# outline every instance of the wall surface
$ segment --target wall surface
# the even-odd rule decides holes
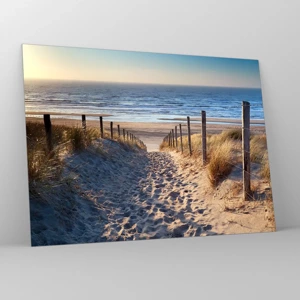
[[[47,292],[47,285],[52,278],[60,292],[58,299],[62,297],[76,299],[90,298],[102,295],[106,299],[113,299],[117,296],[127,299],[179,299],[204,295],[207,299],[229,295],[233,299],[260,299],[259,291],[266,289],[274,292],[280,283],[287,284],[276,271],[276,265],[282,273],[289,272],[289,285],[293,282],[296,269],[288,271],[281,260],[287,259],[292,265],[299,246],[293,242],[300,232],[288,228],[300,227],[299,213],[300,207],[298,187],[300,165],[299,154],[299,135],[300,127],[298,119],[299,97],[300,49],[299,1],[244,0],[204,1],[129,0],[125,1],[67,0],[58,1],[50,0],[11,0],[0,3],[0,104],[0,135],[1,139],[0,156],[0,244],[5,245],[0,255],[8,282],[5,289],[12,297],[23,293],[16,285],[18,281],[32,299],[54,299],[56,289]],[[29,209],[26,167],[24,107],[21,43],[87,47],[128,50],[259,59],[260,66],[276,216],[279,233],[257,235],[169,241],[155,241],[132,243],[41,248],[37,250],[26,247],[29,243]],[[245,280],[257,280],[256,285],[247,285]],[[47,271],[45,281],[38,275]],[[18,265],[23,267],[19,274]],[[63,279],[70,280],[64,285]]]

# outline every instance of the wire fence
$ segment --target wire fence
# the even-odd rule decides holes
[[[124,128],[121,129],[120,125],[118,123],[116,128],[113,122],[110,122],[109,131],[109,135],[105,134],[105,131],[103,121],[103,116],[99,116],[100,130],[100,137],[103,139],[107,138],[113,140],[120,140],[124,142],[134,143],[137,145],[146,149],[146,146],[142,140],[141,140],[132,133],[128,131]],[[52,132],[51,115],[49,114],[45,114],[43,115],[44,119],[44,123],[46,135],[47,143],[48,150],[51,151],[53,147],[52,138]],[[82,115],[82,129],[84,133],[86,133],[87,127],[87,118],[86,120],[87,115],[83,114]]]
[[[231,161],[227,160],[226,162],[233,167],[241,170],[243,175],[243,186],[244,198],[245,200],[249,198],[251,194],[251,177],[254,178],[260,179],[257,175],[251,172],[250,157],[251,152],[250,147],[250,137],[251,133],[265,133],[265,130],[254,129],[250,128],[250,102],[243,101],[241,106],[242,112],[241,124],[237,124],[234,128],[240,128],[242,132],[242,152],[241,150],[242,158],[242,167],[238,166]],[[202,152],[202,157],[203,165],[206,165],[208,161],[207,152],[207,130],[206,111],[202,109],[201,114],[201,149],[193,149],[191,133],[191,121],[189,115],[186,122],[187,130],[187,150],[190,156],[196,151]],[[167,144],[169,148],[174,149],[178,151],[184,152],[182,128],[184,124],[179,123],[179,136],[177,136],[177,126],[173,129],[164,137],[163,142]]]

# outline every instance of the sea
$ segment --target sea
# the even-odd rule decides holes
[[[77,113],[82,114],[97,113],[110,114],[109,120],[114,121],[149,122],[169,122],[174,119],[188,116],[193,117],[199,117],[201,110],[205,110],[208,118],[221,118],[240,119],[242,112],[241,102],[246,101],[250,102],[250,109],[251,119],[263,120],[264,116],[261,89],[252,88],[213,87],[146,84],[93,82],[41,80],[26,80],[24,83],[25,95],[25,108],[26,112],[42,112]],[[66,118],[75,118],[75,117],[66,115]]]

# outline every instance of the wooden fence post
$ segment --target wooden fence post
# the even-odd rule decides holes
[[[243,180],[244,196],[244,200],[246,200],[249,198],[251,191],[250,182],[251,178],[250,173],[250,103],[243,100],[242,105],[242,134],[243,156]]]
[[[84,130],[85,132],[86,130],[86,116],[84,115],[82,115],[82,127]]]
[[[118,123],[117,128],[118,126],[118,136],[120,139],[121,134],[120,129],[120,125]]]
[[[190,122],[190,118],[188,115],[187,119],[188,135],[189,152],[190,155],[192,155],[192,151],[191,138]]]
[[[111,139],[113,139],[113,122],[110,122],[110,129],[111,135]]]
[[[169,132],[168,137],[168,145],[170,148],[171,144],[171,136]]]
[[[179,124],[180,136],[181,151],[183,154],[183,148],[182,133],[182,126],[183,125]]]
[[[52,140],[52,130],[50,114],[44,114],[44,122],[45,130],[46,134],[47,146],[49,152],[53,149]]]
[[[104,134],[103,121],[103,117],[101,116],[99,117],[100,121],[100,134],[101,138],[104,138]]]
[[[201,111],[202,130],[202,150],[203,164],[204,166],[207,162],[207,146],[206,129],[206,111]]]
[[[125,142],[125,129],[123,127],[123,139]]]
[[[175,145],[174,136],[174,129],[171,130],[172,134],[171,133],[172,137],[172,147],[173,149]]]
[[[177,126],[175,126],[175,142],[176,150],[178,150],[178,146],[177,133]]]
[[[128,141],[129,134],[127,130],[126,135],[127,135],[127,139]]]

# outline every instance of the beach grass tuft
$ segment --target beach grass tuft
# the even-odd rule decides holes
[[[236,129],[227,130],[222,132],[221,136],[222,136],[224,140],[230,139],[231,140],[235,140],[242,141],[242,129],[238,128],[234,128]]]
[[[232,146],[231,142],[227,141],[223,142],[225,143],[220,144],[220,146],[210,151],[209,158],[209,162],[207,166],[209,180],[213,186],[217,186],[221,180],[230,174],[232,170],[233,166],[231,163],[232,159]]]
[[[256,136],[252,136],[250,142],[250,158],[251,162],[259,163],[261,164],[263,160],[263,158],[266,152],[267,146],[266,139],[266,135],[254,135]]]
[[[270,173],[270,169],[268,156],[267,152],[265,152],[263,158],[262,157],[261,171],[261,175],[262,177],[270,182],[271,178]]]

